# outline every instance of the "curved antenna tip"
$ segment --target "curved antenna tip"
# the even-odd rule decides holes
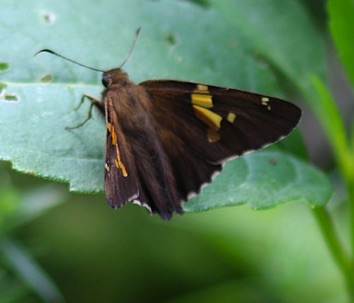
[[[75,61],[69,58],[55,52],[49,49],[43,49],[39,51],[33,56],[35,56],[39,54],[39,53],[46,52],[54,55],[59,57],[63,59],[71,62],[80,66],[93,70],[93,71],[104,72],[104,71],[99,69],[88,66]]]
[[[35,53],[34,56],[36,56],[39,54],[44,52],[52,54],[59,57],[63,59],[71,62],[83,67],[88,68],[92,70],[100,72],[105,72],[102,70],[91,67],[85,65],[75,61],[69,58],[55,52],[49,49],[42,49]],[[132,52],[138,37],[141,29],[141,27],[139,27],[136,31],[134,39],[127,55],[123,62],[119,68],[121,68],[126,62],[130,56]]]
[[[40,50],[33,55],[36,56],[41,53],[44,52],[50,53],[56,55],[57,55],[55,52],[49,49],[44,49]]]

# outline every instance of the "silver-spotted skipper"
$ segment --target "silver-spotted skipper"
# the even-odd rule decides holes
[[[157,213],[164,219],[170,219],[173,213],[183,213],[181,203],[187,200],[190,195],[199,192],[202,185],[210,182],[214,174],[222,169],[222,164],[227,160],[264,147],[280,140],[289,134],[298,125],[301,115],[301,110],[291,103],[272,97],[239,90],[196,83],[171,80],[151,80],[135,85],[121,67],[107,71],[90,68],[103,73],[102,82],[105,88],[102,94],[102,101],[85,95],[105,115],[107,131],[106,135],[105,170],[105,191],[108,202],[113,208],[119,208],[129,202],[136,203],[145,207],[152,213]],[[72,60],[46,49],[39,52],[49,52],[72,62]]]

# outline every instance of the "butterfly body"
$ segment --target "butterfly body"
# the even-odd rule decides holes
[[[199,192],[203,184],[210,183],[213,175],[222,169],[222,163],[226,160],[263,147],[279,140],[290,133],[298,123],[301,116],[301,110],[294,105],[279,99],[238,90],[195,83],[170,80],[151,80],[135,85],[124,71],[118,68],[103,73],[102,82],[106,88],[102,94],[102,102],[97,104],[105,113],[107,129],[105,169],[105,188],[107,200],[112,207],[117,208],[129,202],[137,203],[147,208],[150,212],[159,214],[163,219],[170,219],[173,213],[183,213],[181,203],[191,195]]]

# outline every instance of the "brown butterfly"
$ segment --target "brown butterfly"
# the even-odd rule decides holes
[[[157,213],[164,219],[170,219],[173,213],[183,213],[181,203],[191,195],[199,192],[203,184],[211,182],[212,176],[222,169],[222,163],[229,159],[261,148],[280,140],[289,134],[298,124],[301,116],[301,110],[291,103],[272,97],[239,90],[196,83],[171,80],[149,80],[136,85],[121,68],[103,71],[102,82],[105,87],[101,101],[87,96],[105,116],[107,127],[105,161],[105,191],[108,202],[113,208],[119,208],[129,202],[136,203],[145,207],[152,213]],[[72,62],[72,60],[46,49],[39,52],[49,52]]]

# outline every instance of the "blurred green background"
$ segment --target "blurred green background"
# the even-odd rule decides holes
[[[314,220],[305,204],[288,204],[266,211],[253,211],[246,206],[220,209],[174,217],[171,222],[164,222],[157,216],[149,216],[143,208],[132,205],[114,211],[108,207],[103,194],[88,195],[68,193],[68,185],[47,181],[13,171],[9,162],[0,162],[0,221],[1,227],[0,250],[0,302],[265,302],[345,302],[344,287],[339,273],[326,249]],[[223,18],[220,7],[231,5],[229,1],[193,1],[162,0],[130,1],[62,1],[57,3],[37,0],[26,3],[0,0],[1,47],[0,61],[11,62],[11,70],[0,73],[0,82],[36,84],[42,75],[53,73],[55,83],[86,83],[93,86],[98,96],[100,89],[100,76],[48,56],[32,58],[33,54],[41,48],[50,47],[83,63],[99,68],[117,66],[127,52],[136,28],[142,26],[143,30],[133,54],[124,68],[136,82],[152,78],[178,78],[243,88],[271,94],[295,96],[296,85],[285,80],[284,70],[267,61],[263,53],[248,41],[245,31],[236,32],[238,27]],[[267,1],[234,1],[235,15],[245,18],[236,22],[247,26],[246,20],[262,20],[262,13],[281,19],[288,28],[277,28],[289,32],[288,39],[292,40],[291,30],[296,30],[296,13],[301,15],[322,40],[326,35],[325,1]],[[331,171],[335,169],[327,152],[321,150],[321,157],[316,153],[319,147],[328,148],[318,141],[316,146],[308,145],[310,156]],[[346,224],[345,207],[334,204],[332,210],[341,231]],[[274,54],[280,46],[275,33],[269,32],[269,45],[274,45]],[[309,142],[322,135],[311,133],[311,137],[305,138]],[[305,123],[312,128],[313,121],[305,118]],[[295,60],[295,54],[289,53],[289,61]],[[239,58],[233,62],[228,61],[231,55]],[[327,67],[319,65],[318,69],[324,71]],[[302,44],[294,52],[301,52]]]

